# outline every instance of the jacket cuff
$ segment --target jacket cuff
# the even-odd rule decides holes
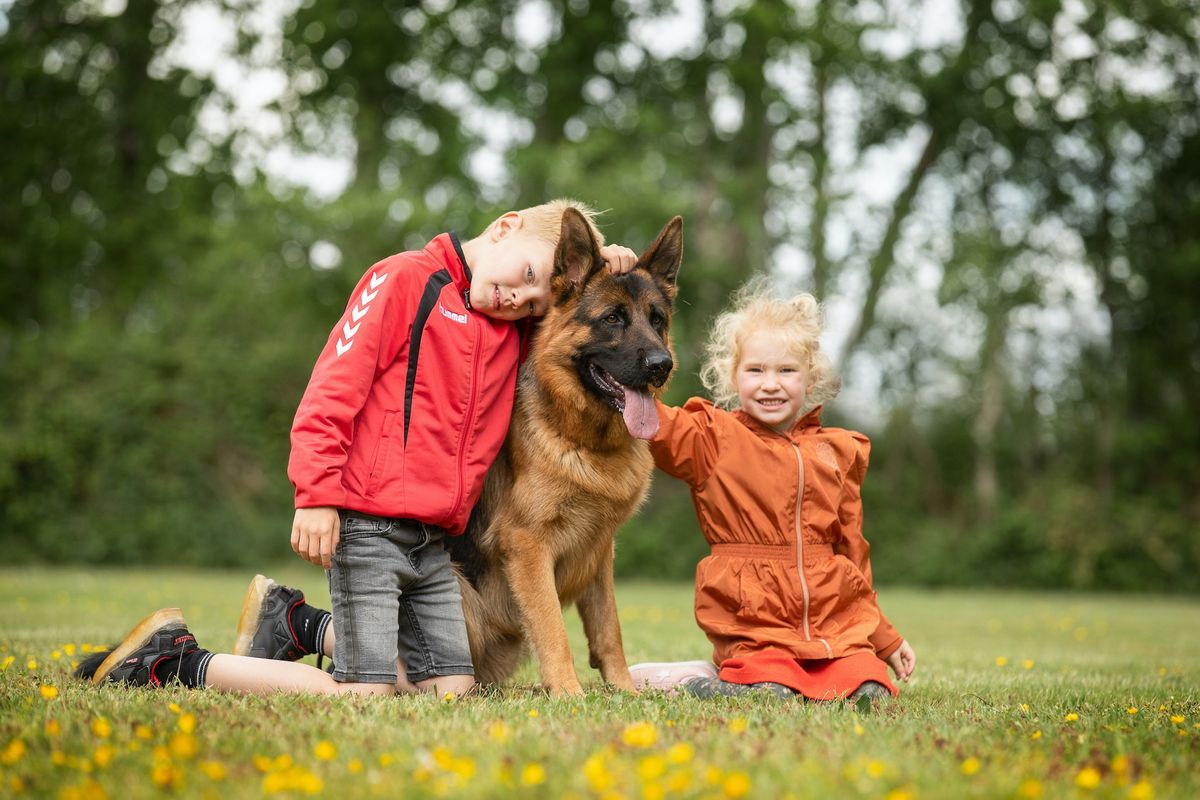
[[[885,646],[881,648],[877,646],[876,651],[877,657],[882,660],[885,660],[898,649],[905,639],[897,635],[896,638]]]

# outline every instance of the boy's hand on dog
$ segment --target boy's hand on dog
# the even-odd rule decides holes
[[[611,244],[600,247],[599,254],[605,262],[611,274],[618,275],[627,273],[632,270],[637,263],[639,257],[630,249],[621,245]]]
[[[291,534],[291,544],[293,551],[303,559],[327,570],[331,568],[331,560],[340,536],[340,518],[336,508],[331,507],[297,508]]]

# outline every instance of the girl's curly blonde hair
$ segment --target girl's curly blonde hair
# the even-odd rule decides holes
[[[834,398],[840,389],[841,382],[829,359],[820,348],[819,340],[823,321],[821,307],[812,294],[800,293],[786,300],[774,294],[766,278],[756,278],[733,294],[731,308],[716,318],[706,347],[707,359],[699,375],[716,405],[726,409],[736,408],[739,402],[735,376],[744,343],[754,333],[767,329],[779,335],[789,351],[806,362],[809,370],[809,384],[803,408],[803,414]]]

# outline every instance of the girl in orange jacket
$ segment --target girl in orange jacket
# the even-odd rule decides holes
[[[788,300],[775,299],[762,287],[751,286],[739,294],[732,309],[718,317],[708,347],[709,358],[700,376],[716,402],[693,397],[680,409],[655,401],[659,427],[648,438],[657,467],[690,485],[699,525],[712,550],[696,567],[695,618],[714,646],[713,661],[634,665],[630,670],[638,686],[673,690],[677,686],[697,695],[735,694],[755,688],[817,700],[880,698],[899,693],[887,675],[887,665],[904,681],[915,668],[916,655],[879,609],[872,583],[868,544],[862,533],[861,485],[868,464],[869,440],[858,432],[820,426],[820,404],[836,395],[840,382],[819,346],[821,319],[818,303],[807,293]]]

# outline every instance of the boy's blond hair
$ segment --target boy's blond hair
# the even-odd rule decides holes
[[[809,383],[802,414],[836,397],[841,382],[827,356],[820,350],[819,339],[823,323],[821,307],[812,294],[802,293],[786,299],[773,294],[766,278],[758,278],[745,285],[734,294],[731,307],[717,318],[712,328],[706,350],[708,358],[700,374],[701,380],[710,393],[714,403],[723,408],[734,409],[739,403],[735,377],[743,346],[749,336],[760,331],[768,330],[778,334],[790,353],[798,357],[808,365]]]
[[[600,246],[604,245],[604,237],[597,227],[595,219],[599,212],[583,202],[569,198],[558,198],[542,204],[523,209],[518,212],[521,216],[524,229],[531,234],[553,246],[557,246],[560,237],[562,216],[566,208],[573,208],[579,211],[587,221]]]

